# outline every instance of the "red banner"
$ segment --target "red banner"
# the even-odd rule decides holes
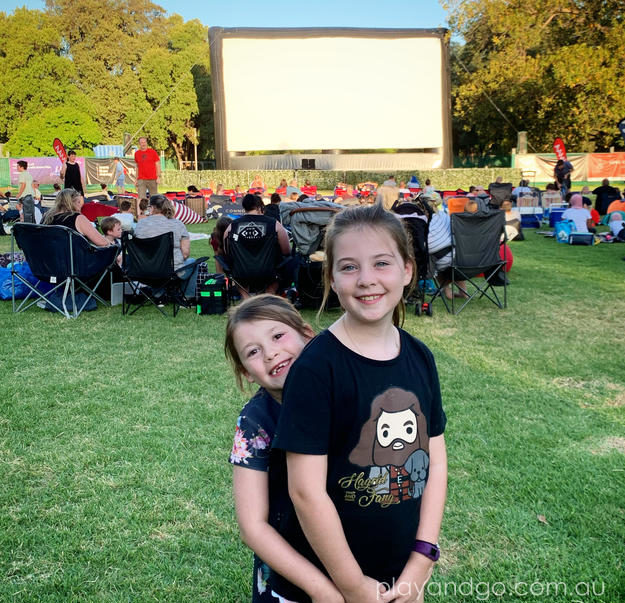
[[[625,152],[619,152],[615,153],[597,153],[588,155],[588,179],[599,179],[608,178],[621,180],[625,178]]]
[[[567,160],[566,150],[564,142],[561,138],[556,138],[553,144],[554,153],[555,153],[558,160]]]
[[[57,156],[61,161],[63,163],[67,162],[67,155],[66,150],[63,144],[59,138],[55,138],[53,142],[53,147]]]

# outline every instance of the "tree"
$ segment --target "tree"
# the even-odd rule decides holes
[[[454,0],[446,6],[450,12],[450,28],[464,38],[464,45],[452,45],[454,128],[457,147],[485,152],[508,152],[516,143],[516,130],[527,130],[530,144],[537,151],[550,151],[553,140],[558,136],[564,139],[569,149],[577,151],[603,150],[613,145],[624,146],[616,125],[625,114],[625,100],[619,88],[625,73],[625,51],[621,43],[625,29],[622,17],[625,6],[624,0],[537,0],[531,3],[520,0]],[[489,96],[506,117],[501,116],[490,101]]]
[[[67,149],[75,150],[79,155],[93,155],[92,148],[101,141],[101,132],[94,120],[86,113],[80,110],[69,107],[58,107],[44,110],[43,112],[23,122],[6,144],[7,150],[13,155],[31,156],[44,155],[51,155],[53,151],[53,139],[59,137]]]
[[[73,64],[67,57],[61,56],[62,39],[49,16],[45,12],[20,8],[8,16],[0,12],[0,88],[0,142],[4,142],[29,120],[47,109],[68,105],[84,105],[88,102],[74,84],[75,72]]]

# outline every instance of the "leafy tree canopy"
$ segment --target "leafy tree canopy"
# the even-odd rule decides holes
[[[452,77],[454,128],[457,148],[482,152],[507,152],[516,145],[516,131],[527,130],[530,145],[537,151],[551,151],[553,140],[560,135],[571,151],[605,150],[611,146],[624,146],[616,125],[625,114],[625,99],[620,88],[625,70],[625,48],[621,42],[625,33],[625,0],[536,0],[532,2],[521,0],[452,0],[445,6],[450,12],[450,28],[464,38],[465,44],[452,44]],[[499,114],[488,97],[497,105],[510,123]]]

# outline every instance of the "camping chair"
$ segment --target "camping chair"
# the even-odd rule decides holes
[[[513,187],[512,183],[500,183],[494,182],[489,184],[488,191],[491,196],[490,207],[499,209],[503,201],[511,200],[511,198]]]
[[[505,212],[498,211],[471,213],[459,213],[451,215],[452,255],[452,265],[438,276],[439,286],[431,299],[431,304],[438,296],[442,299],[448,312],[458,315],[472,299],[485,297],[502,309],[507,307],[507,280],[502,271],[507,259],[504,246],[503,259],[500,255],[500,242],[505,240]],[[450,281],[452,289],[455,284],[467,297],[456,311],[454,296],[448,301],[443,293],[441,278],[445,281]],[[494,287],[503,285],[503,302]],[[467,281],[467,288],[458,287],[458,281]],[[483,276],[483,282],[475,279]],[[468,292],[469,284],[474,291]]]
[[[105,305],[111,305],[97,294],[96,290],[105,277],[109,275],[119,250],[117,246],[101,247],[94,246],[81,234],[65,226],[18,223],[13,227],[11,250],[13,254],[15,243],[23,252],[26,260],[33,274],[39,281],[34,285],[29,282],[18,272],[12,269],[13,313],[23,312],[40,301],[69,318],[77,318],[93,298]],[[15,289],[16,279],[29,288],[29,294],[17,305],[15,297]]]
[[[168,232],[151,238],[139,238],[125,231],[122,235],[122,266],[125,293],[129,288],[132,294],[123,296],[122,313],[131,315],[146,304],[151,302],[164,316],[168,316],[161,306],[161,301],[173,301],[173,316],[176,316],[181,305],[188,307],[191,302],[186,297],[184,293],[188,280],[194,276],[194,267],[208,259],[208,257],[203,257],[183,267],[189,271],[189,276],[181,278],[174,269],[174,245],[173,232]]]
[[[278,274],[277,269],[282,260],[276,228],[272,232],[264,232],[261,226],[257,226],[252,222],[241,223],[236,219],[231,225],[226,244],[227,255],[226,264],[221,263],[224,270],[241,292],[250,295],[264,292],[270,285],[278,280]]]

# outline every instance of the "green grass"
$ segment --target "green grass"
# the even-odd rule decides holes
[[[176,319],[163,318],[152,308],[124,318],[119,307],[85,314],[74,322],[36,308],[13,316],[10,302],[0,302],[2,376],[0,391],[0,601],[196,601],[233,602],[250,600],[251,555],[239,541],[232,503],[228,457],[236,418],[247,396],[237,391],[222,351],[225,317],[181,312]],[[442,559],[433,576],[430,601],[460,602],[481,600],[562,602],[585,601],[618,602],[625,591],[625,351],[623,324],[625,308],[625,244],[574,247],[558,244],[527,231],[527,241],[510,244],[514,255],[508,310],[501,311],[482,299],[454,318],[436,301],[432,318],[409,315],[405,328],[431,346],[437,360],[448,422],[449,495],[441,537]],[[210,255],[207,241],[192,242],[193,256]],[[525,582],[536,596],[511,593],[515,582]],[[318,328],[326,327],[338,314],[326,313]],[[0,251],[8,251],[8,237],[0,240]],[[210,232],[212,225],[195,226],[192,230]]]

